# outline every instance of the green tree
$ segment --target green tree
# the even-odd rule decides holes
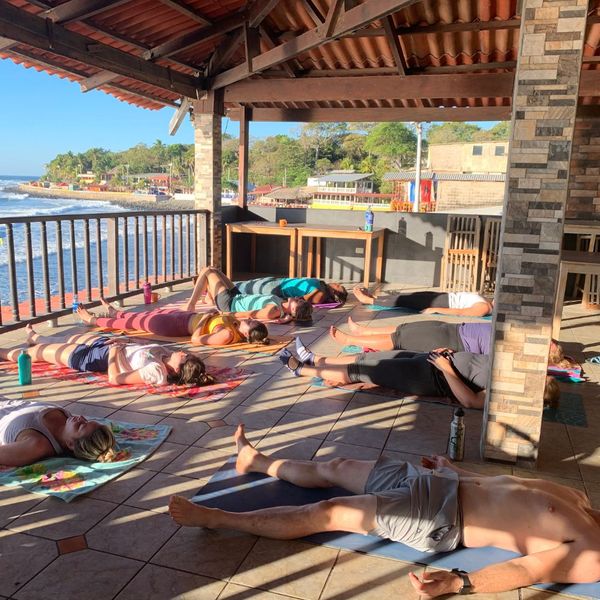
[[[508,141],[510,134],[510,122],[503,121],[498,123],[489,129],[485,130],[481,130],[473,136],[473,141]]]
[[[464,142],[472,142],[474,135],[481,130],[477,125],[467,123],[453,122],[444,123],[431,125],[427,133],[427,140],[429,144],[438,144]]]
[[[347,123],[306,123],[301,129],[299,141],[308,156],[312,154],[313,162],[315,165],[320,158],[327,158],[333,163],[342,158],[341,149],[341,143],[348,132]]]
[[[415,132],[403,123],[397,122],[383,122],[377,124],[367,136],[365,144],[365,149],[374,156],[384,160],[383,162],[400,168],[414,165],[416,153],[417,138]]]

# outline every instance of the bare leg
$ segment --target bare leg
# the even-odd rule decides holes
[[[338,486],[358,494],[364,493],[364,489],[369,475],[375,465],[375,461],[364,461],[348,459],[335,459],[323,462],[279,459],[274,459],[261,453],[249,443],[244,433],[244,425],[239,425],[235,437],[238,453],[236,464],[236,470],[241,473],[263,473],[289,482],[302,487],[313,488],[325,488]]]
[[[100,301],[103,307],[107,312],[109,317],[115,317],[118,312],[120,312],[119,310],[114,307],[110,303],[106,301],[104,297],[100,297]]]
[[[383,334],[392,334],[396,332],[397,328],[396,326],[390,326],[374,327],[370,325],[368,326],[363,326],[353,321],[351,317],[348,317],[348,324],[349,328],[353,334],[368,336],[375,336]]]
[[[89,326],[95,326],[97,323],[96,317],[91,313],[81,304],[77,308],[77,313],[81,321],[85,324]]]
[[[50,344],[37,344],[26,349],[33,362],[47,362],[53,364],[64,366],[68,366],[70,357],[72,353],[76,348],[76,344],[62,343],[52,343]],[[14,362],[17,362],[18,356],[23,348],[21,347],[7,349],[0,349],[0,358]]]
[[[75,344],[84,344],[98,338],[98,334],[91,333],[75,334],[66,336],[64,335],[54,335],[44,336],[35,332],[31,338],[35,344],[62,344],[66,343]]]
[[[342,531],[366,534],[375,528],[376,508],[376,497],[371,495],[362,495],[333,499],[298,507],[283,506],[247,512],[235,513],[196,505],[182,497],[176,496],[171,497],[169,508],[171,516],[177,523],[185,526],[234,529],[257,535],[278,539],[293,539],[325,531]]]
[[[347,365],[352,363],[356,360],[356,356],[352,356],[336,358],[315,357],[315,366],[302,363],[291,354],[287,357],[280,355],[280,359],[287,368],[299,377],[318,377],[336,384],[347,384],[351,383],[348,374],[348,369]],[[331,364],[331,361],[345,361],[338,364]],[[327,361],[327,364],[319,364],[319,361]]]
[[[206,294],[210,303],[214,303],[215,297],[221,292],[233,287],[233,282],[220,271],[212,267],[206,267],[200,273],[197,279],[191,296],[184,310],[193,311],[198,301],[203,294]]]
[[[393,350],[394,346],[391,334],[373,334],[369,335],[359,334],[347,334],[339,330],[332,325],[329,332],[331,337],[338,343],[342,345],[351,344],[351,345],[366,346],[378,350]]]

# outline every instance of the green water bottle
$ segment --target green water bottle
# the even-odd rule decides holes
[[[27,385],[31,384],[32,379],[32,375],[31,358],[28,354],[26,350],[22,350],[19,356],[17,361],[18,367],[18,376],[20,385]]]

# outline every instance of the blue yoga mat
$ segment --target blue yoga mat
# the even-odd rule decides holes
[[[235,470],[235,457],[231,457],[213,476],[192,499],[194,503],[209,507],[235,512],[243,512],[285,505],[290,506],[297,506],[336,497],[353,495],[342,488],[311,489],[303,488],[260,474],[239,475]],[[402,544],[374,536],[336,532],[329,532],[303,538],[306,541],[339,549],[350,550],[403,561],[424,564],[432,567],[444,569],[460,568],[468,572],[480,569],[488,565],[514,558],[517,554],[493,547],[477,548],[460,548],[452,552],[435,554],[420,552]],[[600,600],[600,583],[594,584],[542,584],[535,587]]]
[[[587,427],[587,420],[582,397],[580,394],[561,391],[559,408],[552,408],[548,407],[543,410],[543,420],[546,421],[562,423],[567,425],[583,427]]]

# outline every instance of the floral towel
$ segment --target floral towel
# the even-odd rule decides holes
[[[67,367],[40,362],[32,364],[32,379],[35,384],[37,379],[46,378],[57,379],[63,381],[75,381],[79,383],[94,384],[104,387],[124,387],[128,389],[137,389],[150,393],[175,397],[192,398],[209,401],[222,399],[228,392],[236,387],[249,376],[251,372],[236,368],[218,368],[208,367],[206,371],[216,378],[217,383],[201,387],[171,384],[159,386],[144,384],[133,384],[125,386],[114,386],[110,384],[106,374],[75,371]],[[0,362],[0,372],[10,372],[16,375],[18,371],[16,363],[8,362]],[[25,386],[22,391],[27,391]]]
[[[169,434],[171,427],[166,425],[144,425],[99,419],[94,420],[110,425],[115,435],[119,450],[116,459],[110,463],[89,462],[66,456],[47,459],[24,467],[12,467],[0,466],[0,485],[11,486],[19,486],[30,492],[56,497],[67,502],[82,494],[87,493],[122,474],[146,459],[162,444]]]

